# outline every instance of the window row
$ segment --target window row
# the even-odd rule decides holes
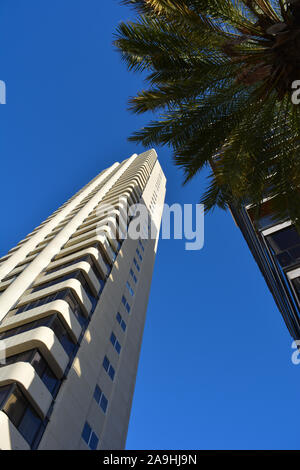
[[[87,322],[87,318],[84,314],[79,301],[73,292],[70,288],[66,288],[49,295],[46,295],[35,301],[30,301],[26,303],[12,312],[16,315],[20,314],[24,312],[38,307],[49,303],[56,300],[63,300],[67,302],[76,318],[81,326],[85,326]]]
[[[62,276],[56,278],[32,288],[31,293],[35,293],[52,286],[70,279],[74,279],[79,281],[81,285],[88,297],[92,305],[92,308],[94,308],[97,302],[97,296],[93,294],[92,290],[84,276],[81,270],[76,270],[66,274]]]

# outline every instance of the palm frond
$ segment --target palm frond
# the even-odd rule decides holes
[[[300,108],[291,104],[291,83],[300,76],[300,1],[288,2],[284,0],[123,0],[124,4],[132,6],[138,15],[135,22],[121,23],[117,29],[115,44],[130,70],[146,72],[146,81],[150,86],[136,94],[129,102],[130,109],[136,113],[154,112],[160,115],[129,138],[146,146],[167,145],[171,147],[175,164],[183,168],[186,182],[211,163],[214,156],[218,155],[213,172],[209,177],[209,185],[202,198],[208,211],[216,205],[223,208],[232,200],[238,205],[249,199],[259,208],[267,191],[271,198],[275,217],[287,212],[297,224],[300,219],[299,189],[300,185],[299,140]]]

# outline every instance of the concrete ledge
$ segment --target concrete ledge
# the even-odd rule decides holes
[[[25,295],[21,299],[15,308],[20,308],[22,305],[39,300],[39,299],[65,289],[70,288],[74,293],[77,299],[80,303],[86,316],[88,316],[91,310],[92,305],[82,285],[78,280],[74,279],[69,279],[62,282],[58,283],[39,291]]]
[[[53,331],[47,327],[41,326],[5,339],[0,341],[1,351],[5,350],[6,357],[7,357],[33,349],[37,348],[41,353],[50,367],[58,378],[62,378],[67,365],[69,361],[69,358]]]
[[[105,279],[106,275],[108,274],[108,270],[107,267],[104,262],[101,253],[94,247],[88,247],[80,251],[77,251],[68,256],[63,257],[56,257],[57,259],[49,264],[48,269],[51,269],[59,266],[74,260],[83,256],[90,255],[91,255],[96,265],[99,270],[103,275],[103,279]]]
[[[82,242],[75,245],[70,246],[61,250],[59,254],[56,257],[56,259],[75,252],[79,249],[87,247],[92,244],[99,242],[103,247],[108,259],[112,265],[113,260],[112,251],[107,240],[105,235],[98,235],[87,239]]]
[[[97,296],[100,289],[100,284],[93,272],[91,266],[88,262],[84,261],[79,261],[79,262],[67,267],[61,269],[49,274],[44,273],[37,278],[33,286],[34,287],[41,285],[46,282],[49,282],[67,274],[71,273],[77,270],[79,270],[82,272],[94,295]]]
[[[69,305],[66,301],[59,299],[29,310],[23,313],[9,317],[6,317],[3,321],[0,326],[0,333],[8,330],[39,319],[44,318],[53,314],[57,314],[69,333],[76,343],[79,337],[82,330],[81,326],[76,318]]]
[[[97,227],[90,230],[77,237],[71,238],[67,245],[66,244],[67,247],[79,244],[83,241],[84,241],[91,238],[92,237],[102,235],[102,233],[107,233],[108,237],[109,237],[111,242],[115,249],[116,251],[117,249],[117,245],[112,228],[108,226],[104,223],[105,224],[101,224],[99,221],[99,227],[97,224]],[[110,219],[113,220],[113,218]]]
[[[0,387],[12,383],[17,383],[42,419],[44,419],[52,402],[52,397],[50,393],[31,365],[25,362],[17,362],[17,363],[6,366],[0,369]]]

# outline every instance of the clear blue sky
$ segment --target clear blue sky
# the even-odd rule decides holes
[[[300,449],[298,415],[300,388],[300,368],[291,363],[291,339],[262,277],[229,213],[216,211],[205,218],[205,248],[198,252],[186,252],[182,241],[161,241],[156,262],[127,443],[128,449]],[[1,209],[0,256],[8,250],[105,167],[144,149],[127,142],[127,135],[147,122],[149,117],[133,116],[127,112],[127,98],[143,86],[142,78],[129,73],[112,47],[113,31],[118,22],[130,18],[131,12],[115,0],[0,0],[0,79],[7,83],[7,105],[0,105]],[[186,187],[181,187],[182,173],[171,163],[170,150],[157,148],[159,158],[168,179],[167,203],[197,203],[205,181],[203,177],[199,177]]]

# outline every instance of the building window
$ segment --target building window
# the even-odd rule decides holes
[[[0,399],[2,399],[1,409],[8,417],[31,447],[38,436],[42,425],[42,421],[16,384],[13,384],[0,390]]]
[[[103,361],[103,367],[111,379],[112,380],[114,380],[115,373],[115,369],[113,367],[110,363],[110,362],[106,355]]]
[[[138,242],[143,252],[144,252],[144,247],[140,239],[139,238],[139,242]]]
[[[114,333],[112,331],[111,335],[110,340],[113,346],[118,353],[119,355],[121,351],[121,346],[116,337]]]
[[[106,413],[107,408],[108,404],[108,400],[107,399],[98,385],[96,385],[94,393],[94,398],[104,413]]]
[[[140,271],[140,267],[135,258],[134,259],[133,261],[136,268],[138,272]]]
[[[293,265],[300,261],[300,237],[297,231],[294,226],[290,226],[266,236],[266,239],[269,245],[275,254],[280,265],[283,268]]]
[[[130,269],[130,274],[135,283],[137,283],[137,279],[132,269]]]
[[[131,296],[134,296],[134,292],[128,280],[126,284],[126,285],[129,291]]]
[[[126,324],[124,320],[122,318],[121,314],[118,312],[116,316],[116,318],[121,327],[124,332],[125,332],[126,328]]]
[[[123,295],[122,298],[122,303],[125,307],[128,313],[130,313],[130,306],[128,302],[127,301],[126,297]]]
[[[11,385],[8,385],[0,387],[0,410],[2,407],[2,405],[6,399],[11,388]]]
[[[249,216],[254,226],[259,230],[264,230],[279,223],[282,223],[283,221],[288,219],[288,214],[279,220],[274,217],[274,213],[272,209],[271,201],[269,200],[265,202],[259,207],[252,207],[247,210]]]
[[[64,296],[61,298],[64,300],[68,303],[72,311],[82,327],[86,325],[87,321],[87,319],[84,315],[82,310],[75,296],[71,290],[72,289],[67,289],[65,292]]]
[[[56,314],[55,316],[54,314],[52,322],[48,325],[54,332],[56,336],[60,342],[68,356],[70,357],[72,354],[76,346],[72,340],[69,334]]]
[[[82,437],[83,439],[91,450],[96,450],[99,442],[99,439],[95,432],[92,429],[88,423],[89,422],[86,422],[83,429],[82,433]]]
[[[140,260],[141,261],[142,261],[142,257],[138,248],[137,247],[136,252]]]
[[[300,301],[300,277],[298,277],[296,278],[291,281],[293,286],[295,290],[299,301]]]

